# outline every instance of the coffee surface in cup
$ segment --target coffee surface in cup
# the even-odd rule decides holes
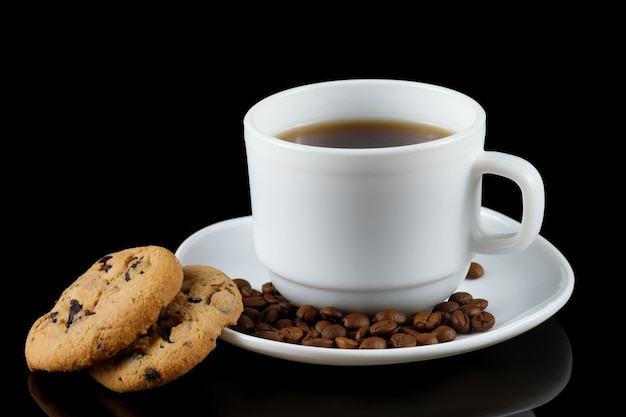
[[[447,129],[430,124],[412,121],[363,119],[364,120],[340,120],[299,126],[279,133],[276,137],[290,142],[321,147],[344,148],[374,148],[391,147],[416,144],[443,138],[455,133]]]

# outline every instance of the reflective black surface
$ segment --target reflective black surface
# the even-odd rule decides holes
[[[263,57],[249,59],[250,44],[215,49],[215,44],[183,48],[187,41],[169,43],[133,36],[120,40],[57,29],[44,32],[12,61],[12,81],[21,92],[9,100],[18,134],[10,139],[15,149],[4,153],[4,243],[10,247],[5,259],[11,274],[5,272],[4,407],[24,416],[218,416],[309,415],[488,416],[522,412],[524,416],[560,416],[591,404],[597,415],[605,415],[619,399],[606,373],[620,374],[620,331],[605,329],[615,314],[601,303],[615,296],[620,267],[604,272],[619,257],[607,239],[620,225],[619,217],[607,211],[611,206],[590,163],[603,165],[603,179],[610,178],[609,166],[596,157],[596,134],[600,135],[603,123],[596,117],[582,137],[580,130],[598,99],[582,97],[601,89],[580,86],[590,81],[574,72],[583,53],[563,53],[552,29],[528,44],[478,39],[464,39],[475,48],[472,60],[460,60],[456,53],[416,62],[413,43],[398,55],[373,46],[353,54],[343,47],[341,61],[330,64],[328,52],[317,49],[304,56],[270,41],[256,43]],[[294,363],[258,355],[221,342],[205,361],[178,380],[153,391],[121,395],[107,391],[81,372],[61,374],[29,373],[24,360],[24,339],[32,322],[51,307],[61,291],[103,254],[133,246],[156,244],[174,249],[193,232],[219,221],[250,214],[241,120],[248,107],[269,94],[296,85],[331,78],[388,77],[431,82],[457,89],[475,98],[487,109],[487,148],[520,155],[538,167],[546,185],[546,216],[540,233],[562,252],[574,268],[576,284],[572,298],[555,316],[540,326],[509,341],[472,353],[430,361],[379,367],[329,367]],[[511,184],[486,177],[484,205],[519,220],[519,193]],[[314,70],[303,70],[310,61],[325,63]],[[538,28],[531,18],[519,31]],[[537,56],[538,48],[549,48]]]
[[[114,393],[98,385],[86,373],[64,374],[32,373],[22,383],[27,385],[34,403],[50,415],[69,416],[87,415],[92,416],[227,416],[335,416],[356,415],[365,417],[385,415],[404,416],[436,416],[440,415],[497,416],[537,409],[557,397],[567,385],[572,374],[573,358],[570,342],[557,320],[551,319],[534,330],[512,340],[478,351],[449,358],[398,365],[375,367],[344,367],[311,365],[264,357],[223,343],[200,365],[183,377],[158,389],[136,393],[122,394]]]

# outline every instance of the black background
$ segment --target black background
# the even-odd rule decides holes
[[[23,342],[31,323],[51,307],[61,291],[103,254],[133,246],[156,244],[175,250],[186,237],[206,225],[250,213],[246,167],[241,124],[246,109],[265,96],[296,85],[339,78],[396,78],[429,82],[458,90],[475,98],[487,110],[487,149],[517,154],[535,165],[544,178],[546,193],[545,221],[541,233],[565,255],[577,276],[573,297],[556,316],[572,344],[574,363],[569,384],[558,397],[533,411],[538,416],[555,415],[582,405],[594,395],[601,410],[609,404],[598,384],[611,364],[596,362],[610,358],[616,335],[599,330],[608,318],[589,319],[588,306],[612,294],[612,285],[598,270],[599,257],[589,255],[605,244],[604,232],[616,222],[600,207],[605,191],[594,176],[592,168],[607,169],[593,154],[600,145],[604,121],[594,116],[611,81],[605,72],[588,70],[588,61],[601,68],[611,66],[606,57],[595,50],[577,26],[554,28],[552,17],[527,16],[523,23],[463,28],[446,42],[440,40],[448,25],[426,29],[405,26],[380,29],[375,14],[347,29],[336,21],[304,25],[294,16],[288,25],[270,37],[262,26],[244,32],[240,16],[225,16],[221,30],[215,27],[222,19],[215,14],[202,21],[177,17],[153,19],[141,14],[95,22],[92,15],[37,27],[47,17],[40,11],[35,22],[26,20],[17,37],[26,42],[11,48],[9,88],[3,171],[5,263],[11,266],[4,278],[7,293],[5,347],[9,399],[27,415],[43,415],[27,390],[28,371],[23,358]],[[515,218],[519,218],[519,192],[508,182],[487,178],[484,205]],[[74,389],[71,376],[58,377],[70,397]],[[342,29],[330,35],[328,25]]]

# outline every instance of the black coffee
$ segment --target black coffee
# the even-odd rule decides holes
[[[415,144],[434,140],[451,135],[452,131],[433,125],[411,121],[389,120],[378,120],[369,119],[365,120],[342,120],[301,126],[279,133],[276,137],[283,140],[307,145],[337,148],[372,148],[391,147]]]

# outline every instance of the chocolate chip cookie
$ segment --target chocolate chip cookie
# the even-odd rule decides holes
[[[120,392],[139,391],[160,386],[185,374],[204,359],[216,346],[216,341],[226,326],[235,324],[243,311],[243,300],[235,282],[220,270],[207,265],[188,265],[183,268],[184,276],[182,288],[171,303],[163,309],[157,321],[149,329],[146,335],[138,338],[130,345],[111,358],[95,364],[89,368],[90,374],[100,383],[113,391]]]
[[[183,281],[183,269],[175,255],[167,249],[159,246],[143,246],[123,250],[109,254],[101,258],[64,290],[50,311],[37,319],[30,329],[25,342],[25,357],[30,371],[42,370],[52,372],[80,370],[89,367],[94,363],[111,357],[146,332],[157,319],[162,309],[171,302],[179,291]]]

